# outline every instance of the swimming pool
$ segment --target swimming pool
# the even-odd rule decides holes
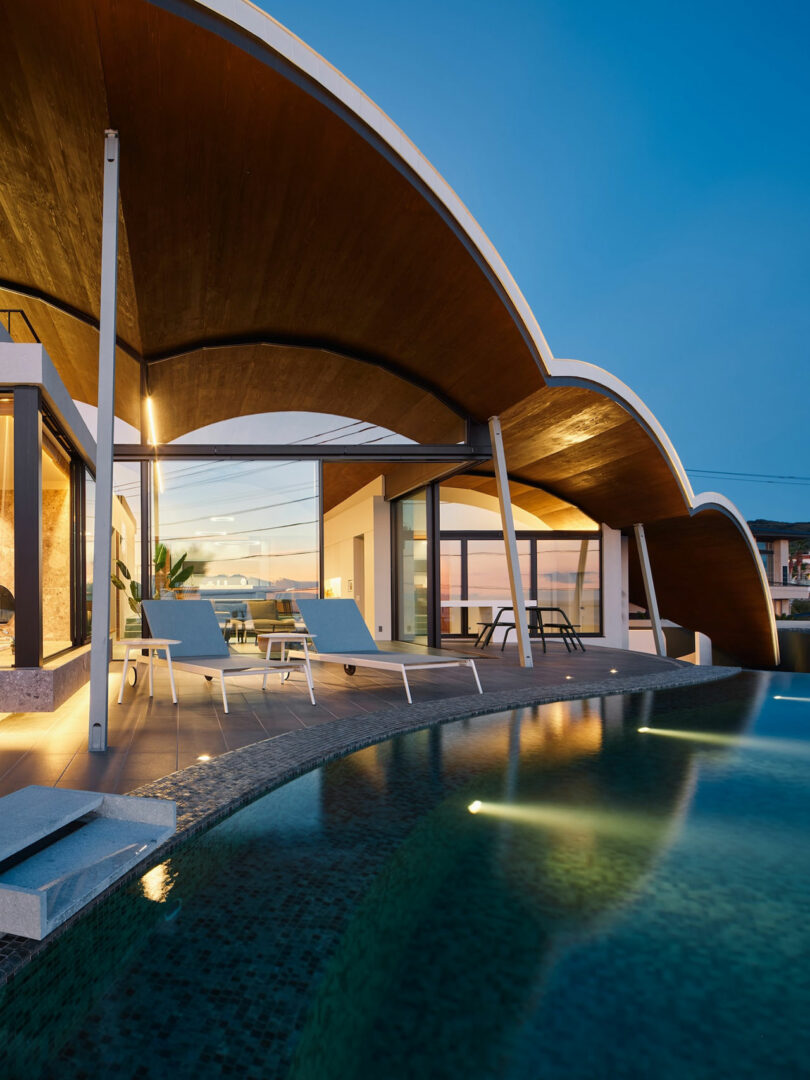
[[[0,1034],[6,1075],[41,1076],[375,1078],[780,1077],[810,1072],[809,862],[805,831],[810,800],[810,676],[748,674],[697,688],[560,703],[470,719],[399,737],[332,762],[268,794],[186,845],[73,927],[5,989]]]

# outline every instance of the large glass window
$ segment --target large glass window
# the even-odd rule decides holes
[[[397,618],[396,639],[407,641],[428,645],[428,579],[427,566],[428,552],[427,529],[427,492],[423,489],[395,503],[395,539],[398,566],[397,579]]]
[[[539,606],[560,607],[581,633],[599,633],[601,624],[601,598],[600,547],[598,538],[580,538],[572,539],[542,538],[537,541],[537,598]]]
[[[13,399],[11,394],[0,392],[0,667],[11,667],[14,663],[13,641],[14,637],[14,584],[15,562],[14,533],[14,464]]]
[[[483,606],[498,606],[508,604],[510,600],[510,586],[505,544],[502,538],[484,539],[469,538],[467,542],[467,559],[468,599],[472,601],[480,601]],[[528,600],[531,595],[530,541],[522,538],[517,540],[518,556],[524,592]]]
[[[47,431],[43,431],[42,444],[42,614],[43,656],[46,658],[71,647],[71,574],[72,506],[69,456]]]
[[[141,544],[141,500],[140,463],[116,462],[113,469],[112,540],[111,563],[112,569],[124,586],[123,590],[115,588],[112,593],[110,615],[110,629],[115,641],[128,637],[140,637],[142,633],[141,617],[138,608],[142,597]],[[122,646],[114,655],[123,658],[124,651]],[[123,564],[129,576],[124,574],[119,564]]]
[[[542,607],[560,607],[583,634],[601,633],[601,577],[600,540],[598,536],[559,536],[549,532],[517,536],[518,556],[525,599]],[[500,533],[443,534],[441,540],[442,632],[448,635],[475,634],[479,623],[490,619],[497,608],[511,603],[505,544]]]
[[[162,461],[155,469],[153,486],[154,508],[153,592],[156,597],[210,599],[226,639],[234,646],[254,646],[257,632],[289,624],[295,617],[295,600],[319,595],[319,517],[317,467],[313,462],[283,461],[188,461]]]
[[[90,471],[85,469],[85,595],[86,631],[89,637],[92,627],[94,542],[95,532],[95,481]]]

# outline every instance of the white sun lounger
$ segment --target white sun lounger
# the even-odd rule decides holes
[[[343,665],[351,675],[356,666],[401,672],[408,703],[413,703],[408,680],[408,671],[468,666],[471,670],[479,693],[483,693],[474,660],[457,655],[439,656],[389,652],[380,650],[370,633],[354,599],[299,599],[297,603],[308,630],[312,635],[318,651],[309,653],[312,660]]]
[[[152,636],[177,639],[180,643],[171,647],[171,660],[173,669],[186,671],[219,681],[225,714],[229,712],[225,679],[264,675],[263,690],[268,672],[282,672],[304,671],[312,705],[316,705],[310,668],[306,659],[267,660],[230,652],[222,634],[212,604],[203,600],[146,600],[141,604]]]

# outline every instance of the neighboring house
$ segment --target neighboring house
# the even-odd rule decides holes
[[[757,519],[749,523],[764,565],[770,589],[776,616],[790,615],[795,600],[810,600],[810,522],[788,523]],[[795,551],[796,547],[803,547],[805,551]]]

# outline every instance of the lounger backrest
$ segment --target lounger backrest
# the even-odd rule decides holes
[[[379,652],[378,648],[368,629],[354,599],[299,599],[297,603],[309,633],[314,636],[314,645],[319,653],[358,653]]]
[[[180,644],[171,647],[172,657],[225,657],[230,655],[211,602],[206,600],[146,600],[141,604],[148,623],[151,636],[179,640]]]

